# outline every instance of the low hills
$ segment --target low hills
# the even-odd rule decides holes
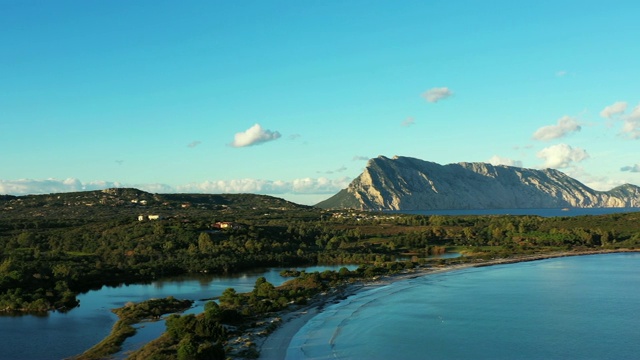
[[[103,190],[18,196],[6,195],[0,195],[0,214],[9,217],[22,217],[27,216],[36,217],[76,218],[86,216],[92,217],[120,215],[129,216],[152,213],[167,216],[176,214],[176,210],[185,211],[209,211],[214,210],[230,212],[246,211],[257,212],[267,212],[275,210],[294,211],[308,210],[312,207],[297,204],[283,199],[265,195],[247,194],[198,194],[194,193],[174,194],[155,194],[132,188],[112,188]]]
[[[583,208],[616,207],[640,207],[640,187],[628,183],[608,191],[596,191],[561,172],[553,169],[539,170],[483,163],[459,163],[444,165],[409,157],[397,157],[389,158],[380,156],[369,161],[363,173],[350,183],[348,187],[330,198],[315,205],[325,209],[352,208],[364,210],[426,210],[461,209],[558,208],[572,207]]]

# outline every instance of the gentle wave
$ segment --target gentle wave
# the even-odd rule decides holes
[[[640,309],[640,279],[637,275],[640,268],[640,254],[629,253],[560,258],[482,268],[474,268],[400,281],[378,288],[362,291],[337,304],[330,305],[300,329],[293,339],[287,352],[287,359],[351,359],[355,358],[384,359],[392,358],[415,359],[431,358],[488,359],[633,358],[640,352],[640,336],[637,332],[640,321],[635,315]]]

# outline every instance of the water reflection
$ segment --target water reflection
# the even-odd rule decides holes
[[[195,300],[194,307],[186,312],[196,314],[203,311],[204,300],[220,296],[225,289],[232,287],[239,292],[247,292],[252,290],[257,278],[264,276],[268,281],[277,286],[287,280],[278,274],[286,268],[271,268],[241,273],[231,276],[204,274],[193,276],[183,276],[168,278],[149,283],[139,284],[124,284],[113,286],[106,286],[79,295],[80,306],[66,313],[52,312],[44,315],[0,316],[0,337],[6,341],[0,341],[0,358],[16,360],[27,359],[62,359],[81,353],[100,341],[107,335],[118,318],[110,310],[123,306],[127,301],[139,302],[151,299],[172,296],[181,299]],[[137,335],[125,342],[125,351],[134,349],[160,335],[164,330],[164,321],[153,323],[144,323]],[[308,271],[339,270],[343,265],[300,268],[295,269]],[[357,269],[357,265],[348,265],[349,270]]]
[[[259,277],[264,276],[266,280],[276,286],[280,285],[289,279],[279,275],[282,270],[290,269],[303,270],[309,273],[314,272],[322,272],[328,270],[332,270],[336,271],[343,267],[347,267],[350,270],[354,270],[359,266],[355,265],[336,265],[334,266],[313,266],[307,267],[273,268],[257,271],[244,272],[240,274],[227,276],[202,274],[195,277],[184,276],[166,279],[162,281],[168,285],[188,283],[195,285],[196,283],[200,284],[201,293],[203,297],[197,298],[188,298],[194,300],[193,307],[184,312],[184,314],[201,314],[204,310],[204,306],[208,299],[219,297],[227,288],[232,287],[238,292],[248,292],[253,290],[256,281]],[[165,328],[164,320],[151,323],[145,323],[140,327],[134,336],[126,339],[122,346],[122,351],[114,356],[117,360],[126,358],[127,354],[138,349],[145,344],[157,338],[164,332]]]

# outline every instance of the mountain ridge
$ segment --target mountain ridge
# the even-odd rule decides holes
[[[463,162],[444,165],[414,158],[397,156],[390,158],[380,156],[369,160],[362,174],[352,181],[349,186],[328,199],[317,204],[321,208],[354,208],[364,210],[426,210],[524,208],[562,208],[566,207],[587,208],[612,207],[640,207],[640,187],[630,184],[622,185],[608,191],[598,191],[590,188],[558,170],[552,169],[539,170],[476,162]]]
[[[109,189],[14,196],[15,195],[0,195],[0,213],[9,216],[27,216],[42,217],[46,216],[67,217],[96,217],[114,214],[126,214],[130,215],[151,212],[168,216],[190,210],[208,211],[217,210],[249,211],[296,210],[309,210],[311,206],[297,204],[283,199],[267,195],[251,194],[215,194],[193,193],[169,193],[163,194],[151,193],[134,188],[107,188]]]

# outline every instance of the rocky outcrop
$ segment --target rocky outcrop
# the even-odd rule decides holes
[[[640,207],[640,187],[627,184],[605,192],[593,190],[576,180],[557,170],[551,169],[538,170],[483,163],[461,163],[444,165],[407,157],[399,157],[389,158],[382,156],[369,160],[363,173],[352,182],[348,187],[332,197],[316,205],[322,208],[353,208],[367,210],[416,210],[439,209],[486,209],[509,208],[558,208],[571,207],[586,208],[609,207]]]

